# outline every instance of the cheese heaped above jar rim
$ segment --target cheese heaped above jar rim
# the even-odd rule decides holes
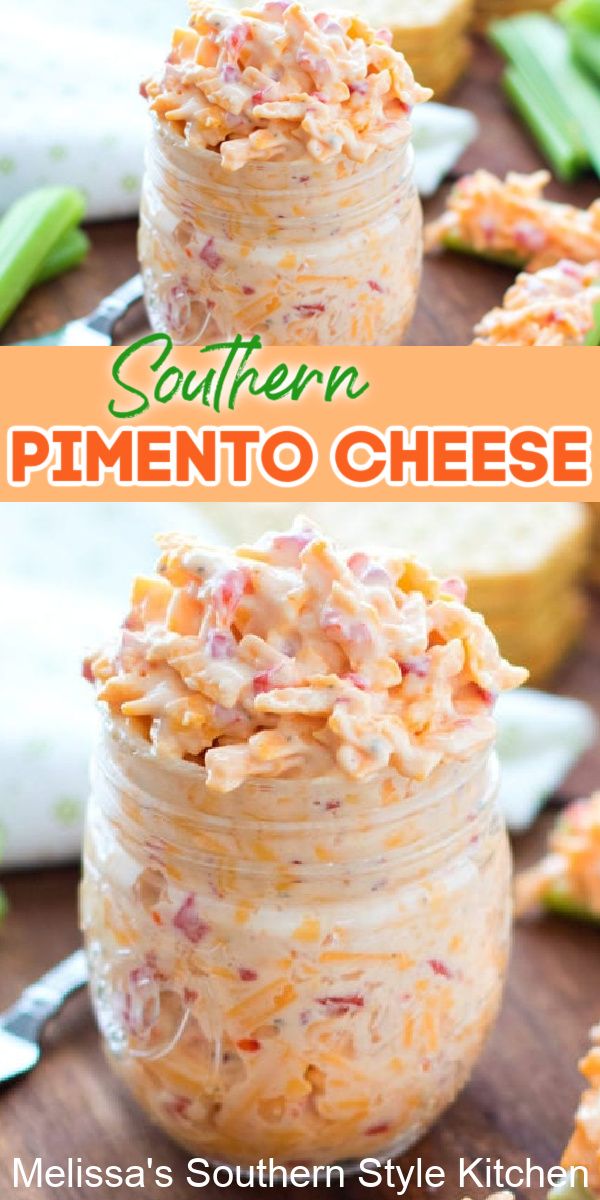
[[[444,761],[467,759],[494,739],[492,710],[498,693],[524,683],[527,672],[504,661],[484,618],[466,608],[464,584],[456,578],[439,580],[413,559],[398,552],[341,550],[301,517],[287,533],[266,534],[254,545],[230,550],[202,544],[192,537],[174,534],[159,537],[162,550],[156,576],[134,581],[131,609],[115,646],[85,662],[84,673],[99,684],[98,695],[114,716],[131,722],[132,731],[145,737],[157,755],[194,761],[205,768],[208,788],[230,792],[251,777],[318,777],[338,772],[355,779],[382,778],[388,770],[413,780],[424,780]]]
[[[429,98],[432,92],[418,85],[403,55],[391,47],[391,33],[376,29],[347,12],[311,12],[300,3],[283,0],[264,0],[253,8],[236,9],[192,0],[189,27],[174,30],[171,51],[162,72],[144,83],[141,90],[160,121],[193,148],[219,150],[223,167],[234,172],[251,160],[296,159],[309,156],[321,163],[343,155],[364,163],[378,150],[408,140],[412,106]]]

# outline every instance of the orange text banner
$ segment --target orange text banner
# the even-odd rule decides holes
[[[600,499],[600,480],[594,466],[600,421],[599,386],[587,348],[526,350],[471,348],[260,348],[241,341],[214,348],[172,347],[164,335],[154,335],[129,348],[5,348],[1,353],[2,377],[0,499],[29,501],[196,499],[223,501],[285,499],[353,500]]]

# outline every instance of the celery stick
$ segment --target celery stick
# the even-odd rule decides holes
[[[35,281],[36,285],[49,281],[80,264],[85,259],[90,247],[90,241],[86,234],[79,228],[74,228],[67,231],[52,248],[44,260],[36,275]]]
[[[51,249],[65,232],[79,223],[85,211],[84,196],[75,189],[59,187],[46,187],[28,193],[13,204],[0,221],[0,328],[4,325],[36,279],[41,266]]]
[[[567,25],[570,48],[577,63],[590,73],[595,76],[597,81],[600,82],[600,32],[593,32],[578,24]]]
[[[553,12],[566,24],[577,23],[591,31],[595,30],[600,32],[600,0],[563,0]]]
[[[567,1180],[562,1184],[552,1189],[548,1194],[548,1200],[594,1200],[592,1193],[583,1184],[579,1177],[571,1183]]]
[[[549,56],[544,38],[551,41],[553,26],[564,40],[566,58],[566,35],[556,23],[543,18],[541,31],[531,31],[527,18],[520,17],[494,23],[490,28],[489,35],[492,42],[518,71],[529,100],[533,101],[531,94],[534,89],[537,94],[535,125],[535,135],[545,153],[546,140],[557,147],[559,160],[566,151],[566,144],[571,145],[567,157],[582,169],[589,166],[590,161],[578,123],[567,105],[565,95],[566,87],[555,67],[549,71],[548,60]],[[564,178],[569,179],[573,178],[570,167],[566,166]],[[521,114],[529,124],[527,116],[524,110]],[[529,104],[523,102],[522,109],[529,108]],[[553,167],[555,161],[549,156]],[[550,25],[550,39],[547,37]],[[519,95],[523,89],[518,88]]]
[[[527,75],[514,67],[507,67],[503,77],[503,85],[510,100],[530,130],[558,178],[565,182],[571,182],[580,173],[581,163],[578,151],[560,126],[553,124],[537,91],[531,84]]]
[[[508,250],[503,251],[491,249],[480,250],[465,242],[459,236],[449,233],[444,236],[444,247],[452,251],[483,259],[490,262],[520,270],[524,268],[526,260],[515,253]]]
[[[547,892],[543,898],[543,905],[549,911],[558,915],[592,924],[600,924],[600,915],[584,907],[559,890],[555,889]]]
[[[492,38],[513,64],[524,74],[533,73],[530,82],[543,92],[544,104],[549,107],[552,101],[558,101],[564,111],[565,118],[573,124],[573,129],[580,138],[596,173],[600,176],[600,91],[587,74],[578,67],[571,57],[567,34],[564,28],[551,18],[538,13],[529,13],[495,24]]]
[[[594,323],[593,328],[589,331],[584,340],[584,344],[587,346],[600,346],[600,301],[594,305]]]

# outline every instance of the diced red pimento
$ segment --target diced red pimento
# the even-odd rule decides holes
[[[467,588],[465,583],[460,577],[450,577],[441,581],[441,590],[452,595],[461,603],[465,602],[467,594]]]
[[[317,1003],[325,1009],[330,1015],[337,1016],[343,1016],[351,1012],[364,1007],[364,997],[359,994],[351,994],[343,996],[328,996],[317,999]]]
[[[226,48],[236,54],[238,54],[243,45],[248,41],[252,33],[249,23],[245,21],[242,21],[237,24],[228,32],[225,42]]]
[[[279,667],[275,667],[255,674],[252,681],[253,693],[256,695],[269,691],[276,686],[276,674]]]
[[[365,585],[370,586],[379,586],[390,587],[392,583],[391,577],[388,571],[382,566],[376,563],[370,565],[364,574],[362,580]]]
[[[325,634],[330,634],[339,639],[350,642],[356,645],[368,645],[372,640],[372,633],[366,621],[354,620],[347,621],[344,615],[336,610],[325,608],[321,620],[321,628]]]
[[[81,667],[81,675],[86,681],[92,684],[94,683],[94,677],[92,669],[92,660],[88,657],[83,660]]]
[[[261,1048],[261,1044],[259,1040],[250,1037],[237,1040],[237,1046],[241,1051],[253,1053],[259,1051]]]
[[[376,280],[371,279],[367,281],[370,289],[375,292],[379,293],[383,293],[384,289]]]
[[[285,534],[279,534],[274,537],[272,543],[273,549],[281,560],[281,565],[288,566],[297,566],[302,552],[314,539],[314,531],[307,529]]]
[[[130,983],[132,987],[137,988],[150,984],[153,980],[151,969],[146,965],[141,965],[132,969],[129,976]]]
[[[264,6],[264,11],[267,16],[272,16],[277,17],[283,15],[289,7],[292,0],[269,0],[271,1]]]
[[[368,569],[371,560],[368,555],[363,552],[355,552],[348,559],[348,567],[353,573],[359,577],[362,577],[363,573]]]
[[[221,660],[232,657],[234,652],[234,641],[230,634],[217,630],[209,631],[207,638],[207,647],[210,657],[217,660]]]
[[[315,302],[313,303],[305,303],[294,306],[296,311],[303,317],[309,317],[325,313],[325,305],[322,303]]]
[[[498,227],[498,221],[490,214],[483,214],[479,221],[479,226],[486,242],[486,243],[490,243],[494,240]]]
[[[244,982],[252,982],[258,980],[258,973],[254,969],[246,967],[240,967],[238,970],[239,978]]]
[[[536,253],[542,250],[545,246],[547,242],[547,233],[532,221],[525,219],[516,223],[513,228],[513,234],[516,245],[530,253]]]
[[[252,590],[252,581],[250,573],[246,567],[228,569],[222,577],[215,593],[215,604],[224,608],[229,614],[233,614],[244,594],[250,594]]]
[[[166,1100],[164,1104],[165,1109],[168,1114],[177,1117],[185,1117],[192,1103],[191,1098],[181,1095],[177,1095]]]
[[[425,678],[428,674],[430,669],[430,661],[426,655],[418,655],[402,661],[399,665],[403,675],[414,675],[421,678]]]
[[[209,930],[209,926],[200,916],[197,910],[196,898],[194,894],[190,892],[173,918],[173,925],[193,944],[198,944]]]
[[[342,677],[359,690],[364,691],[368,690],[368,684],[364,677],[358,673],[354,672],[350,672]]]
[[[199,254],[199,258],[212,270],[216,270],[222,265],[223,259],[217,250],[215,246],[214,238],[212,237],[207,240]]]
[[[446,963],[438,959],[429,959],[429,965],[436,976],[442,977],[448,979],[453,979],[454,974]]]
[[[382,1122],[378,1124],[374,1124],[365,1130],[365,1136],[376,1136],[388,1132],[390,1127],[388,1122]]]

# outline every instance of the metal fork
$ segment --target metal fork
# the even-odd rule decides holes
[[[81,345],[111,345],[116,324],[134,304],[143,298],[143,283],[139,273],[119,287],[110,295],[103,299],[100,303],[88,316],[73,320],[51,333],[18,343],[23,346],[46,345],[76,346]]]
[[[30,1072],[37,1064],[41,1055],[41,1037],[46,1023],[59,1012],[68,997],[87,983],[88,977],[87,963],[84,951],[80,950],[52,969],[34,984],[25,989],[15,1004],[0,1016],[0,1085]]]

